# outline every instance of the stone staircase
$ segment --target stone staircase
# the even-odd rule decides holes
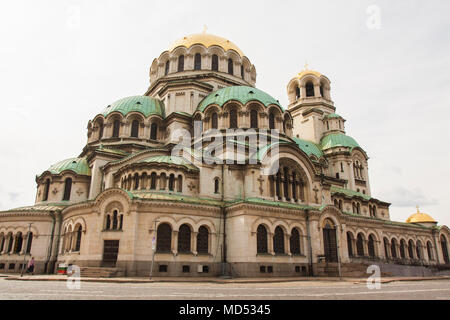
[[[367,268],[372,264],[368,263],[342,263],[341,266],[341,273],[343,277],[356,278],[366,278],[373,274],[367,273]],[[337,263],[329,263],[323,262],[325,263],[318,263],[317,268],[318,276],[335,277],[339,277],[339,268]],[[381,272],[381,276],[391,276],[391,274],[386,272]]]
[[[81,267],[80,269],[81,277],[106,278],[119,277],[124,276],[124,272],[123,270],[118,268],[96,267]]]

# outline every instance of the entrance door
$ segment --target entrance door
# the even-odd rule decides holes
[[[333,228],[327,224],[326,224],[323,230],[324,250],[326,262],[336,262],[338,261],[337,256],[337,246],[336,233],[336,229]]]
[[[119,245],[119,240],[104,240],[104,248],[102,265],[105,267],[115,267],[116,265],[118,255]]]

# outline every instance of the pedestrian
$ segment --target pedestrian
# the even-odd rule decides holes
[[[32,257],[28,264],[27,270],[26,273],[32,273],[30,274],[34,275],[34,270],[35,264],[34,257]]]

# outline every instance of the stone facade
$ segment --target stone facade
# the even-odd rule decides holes
[[[87,144],[78,157],[59,162],[37,177],[36,201],[34,205],[0,212],[0,272],[17,272],[33,255],[37,273],[53,273],[61,265],[76,265],[85,270],[92,268],[113,268],[118,274],[128,276],[149,276],[152,263],[154,276],[292,276],[352,274],[365,271],[364,266],[378,262],[385,271],[395,274],[431,274],[435,269],[448,267],[449,228],[430,220],[409,219],[409,223],[390,221],[389,204],[372,197],[369,180],[368,157],[364,149],[345,132],[345,119],[338,115],[331,97],[330,80],[316,71],[305,69],[287,84],[289,104],[285,110],[276,99],[255,88],[257,70],[236,46],[223,38],[203,34],[183,38],[151,63],[149,88],[143,96],[128,97],[111,104],[88,123]]]

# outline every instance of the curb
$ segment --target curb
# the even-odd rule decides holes
[[[175,279],[158,279],[154,280],[144,279],[134,279],[94,278],[81,278],[80,281],[85,282],[112,283],[188,283],[203,283],[226,284],[251,284],[274,283],[299,282],[329,281],[334,282],[352,282],[355,284],[366,283],[367,279],[341,278],[343,279],[335,278],[317,278],[295,279],[290,278],[288,279],[270,279],[266,280],[258,279],[212,279],[203,280],[195,279],[190,280],[188,279],[179,280]],[[380,283],[388,283],[402,281],[418,281],[441,280],[450,280],[450,276],[441,276],[439,277],[418,277],[404,278],[382,279]],[[5,276],[4,280],[29,281],[67,281],[68,278],[23,278],[15,276]]]

